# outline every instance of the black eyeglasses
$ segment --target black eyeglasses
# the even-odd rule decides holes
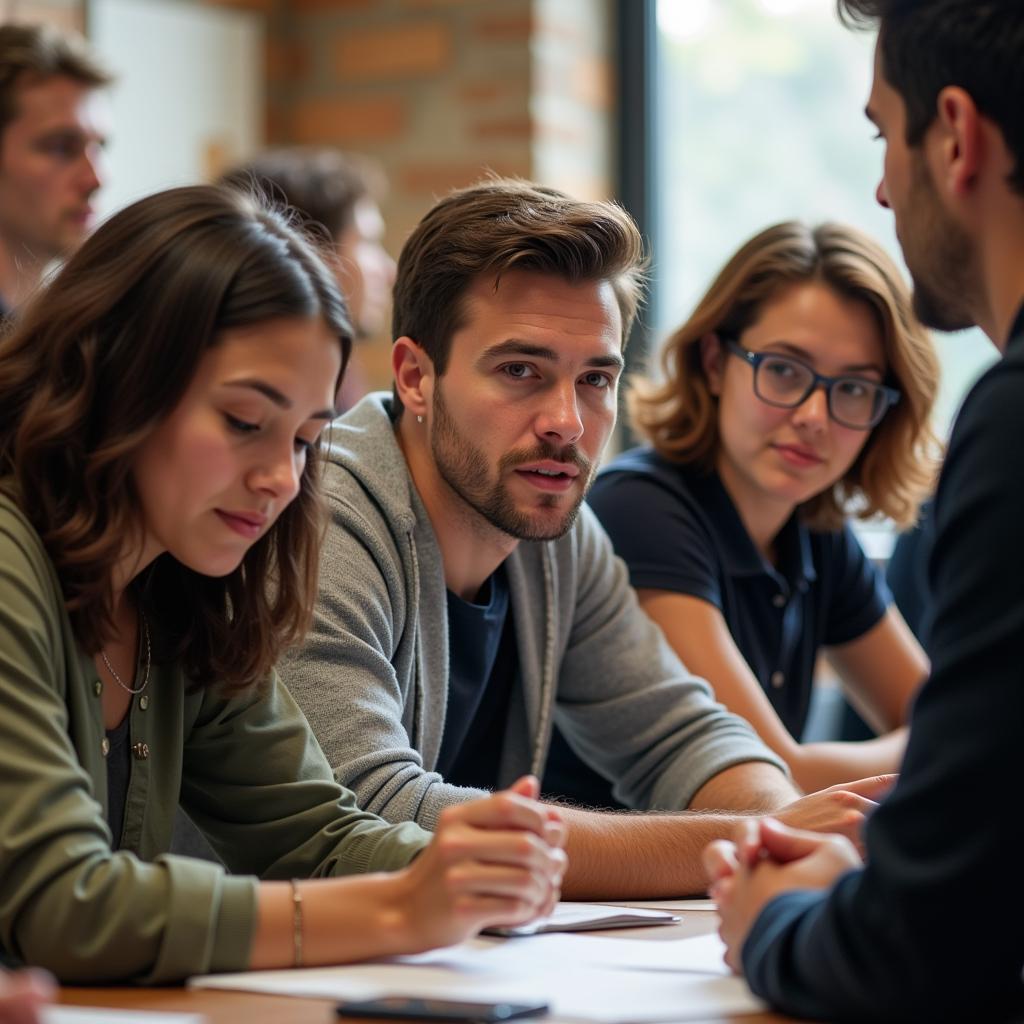
[[[753,391],[760,400],[777,407],[794,408],[804,403],[819,385],[826,390],[828,414],[838,423],[851,429],[866,430],[878,425],[890,406],[899,402],[900,390],[864,378],[853,376],[831,377],[819,374],[809,365],[796,358],[771,352],[750,352],[733,339],[723,339],[728,351],[747,362],[753,369]]]

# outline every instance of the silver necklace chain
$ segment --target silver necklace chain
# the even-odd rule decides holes
[[[142,693],[146,688],[149,682],[151,665],[151,652],[150,637],[147,620],[143,611],[139,609],[139,614],[142,627],[145,646],[145,659],[143,680],[140,686],[134,688],[125,683],[110,662],[104,650],[100,651],[102,660],[110,674],[118,685],[124,690],[131,694],[136,695]]]

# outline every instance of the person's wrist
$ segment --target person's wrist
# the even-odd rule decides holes
[[[415,903],[417,885],[422,885],[422,879],[417,880],[416,873],[411,866],[380,876],[376,879],[376,904],[373,915],[380,935],[385,937],[391,954],[420,952],[426,944],[419,934],[411,911]]]

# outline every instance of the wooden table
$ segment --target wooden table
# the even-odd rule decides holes
[[[334,1024],[333,1002],[324,1000],[200,989],[191,991],[180,987],[150,988],[96,988],[64,987],[60,993],[60,1002],[67,1005],[98,1006],[168,1012],[185,1012],[203,1014],[210,1024]],[[679,924],[659,928],[619,929],[605,934],[621,937],[643,938],[647,941],[662,941],[707,933],[717,928],[717,916],[712,912],[687,912]],[[786,1024],[793,1019],[774,1014],[755,1014],[739,1016],[702,1018],[703,1024],[727,1024],[738,1021],[748,1024]]]

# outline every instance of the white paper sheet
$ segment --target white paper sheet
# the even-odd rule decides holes
[[[43,1009],[41,1013],[42,1024],[202,1024],[207,1019],[202,1015],[101,1008],[95,1007],[51,1006]]]
[[[536,920],[526,925],[489,929],[487,933],[508,936],[523,936],[554,932],[570,932],[672,924],[680,919],[678,915],[660,909],[642,908],[620,905],[593,904],[573,902],[559,902],[551,915]]]
[[[581,965],[590,967],[599,966],[642,971],[681,971],[729,976],[732,970],[724,963],[725,946],[717,934],[712,933],[683,939],[654,942],[601,936],[551,935],[537,936],[533,941],[531,955],[544,958],[552,963]]]
[[[675,900],[645,900],[623,901],[607,901],[607,905],[636,908],[648,908],[673,913],[683,913],[693,911],[707,911],[714,912],[716,908],[715,901],[708,899],[677,899]]]
[[[727,973],[721,962],[721,944],[714,935],[664,942],[567,935],[547,935],[507,941],[480,939],[417,956],[345,967],[222,975],[193,979],[190,985],[346,1000],[392,995],[518,1002],[539,1000],[550,1002],[555,1017],[608,1024],[686,1020],[720,1014],[757,1012],[765,1007],[751,995],[744,981]]]

